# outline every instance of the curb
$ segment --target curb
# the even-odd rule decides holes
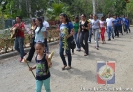
[[[17,51],[14,51],[0,55],[0,60],[8,58],[14,56],[19,55]],[[48,43],[49,46],[58,44],[60,42],[56,41],[54,42],[52,42]],[[24,51],[27,52],[30,50],[30,46],[29,48],[25,48]]]

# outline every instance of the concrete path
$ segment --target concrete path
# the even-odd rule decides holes
[[[89,92],[89,90],[90,89],[95,87],[96,88],[106,88],[106,86],[104,85],[97,84],[97,71],[96,73],[97,65],[97,61],[116,61],[116,82],[117,83],[113,84],[107,86],[115,89],[111,92],[115,92],[115,90],[120,90],[116,92],[132,92],[133,90],[133,32],[129,34],[120,35],[120,37],[110,41],[106,41],[106,44],[101,44],[102,42],[100,41],[100,49],[98,50],[94,49],[95,43],[93,40],[89,47],[90,51],[90,55],[86,57],[82,56],[84,55],[83,51],[79,52],[75,51],[75,53],[72,57],[72,65],[73,69],[69,70],[62,71],[61,68],[63,65],[59,55],[58,45],[54,45],[50,47],[51,51],[55,51],[55,55],[52,60],[53,64],[53,66],[51,69],[51,88],[52,92]],[[0,92],[35,92],[35,80],[33,76],[29,71],[28,68],[25,63],[20,63],[19,61],[19,57],[18,55],[10,58],[5,58],[7,59],[0,60]],[[125,88],[130,88],[129,90],[132,88],[132,91],[128,91],[124,91]],[[35,64],[35,63],[34,59],[30,64],[31,66]],[[45,92],[43,86],[42,92]],[[105,91],[95,91],[97,92],[105,92]],[[133,27],[130,29],[133,30]],[[109,92],[107,89],[106,92]],[[94,91],[90,91],[91,92],[96,92]]]

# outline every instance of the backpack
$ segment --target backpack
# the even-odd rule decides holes
[[[73,39],[70,44],[70,47],[71,49],[75,49],[76,48],[76,44],[74,38]]]

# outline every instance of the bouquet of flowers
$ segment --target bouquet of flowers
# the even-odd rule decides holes
[[[68,45],[67,38],[69,34],[68,33],[68,28],[64,28],[63,31],[64,35],[63,40],[63,48],[66,50],[68,50]]]

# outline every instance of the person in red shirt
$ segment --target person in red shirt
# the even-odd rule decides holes
[[[25,25],[22,21],[22,18],[19,16],[17,16],[16,19],[16,23],[12,28],[16,27],[17,29],[16,28],[17,32],[16,37],[15,36],[14,46],[15,50],[17,50],[20,54],[20,58],[21,56],[20,62],[21,62],[23,58],[26,53],[24,51],[24,46],[23,48],[24,42],[24,35]],[[12,29],[11,30],[12,32]]]

